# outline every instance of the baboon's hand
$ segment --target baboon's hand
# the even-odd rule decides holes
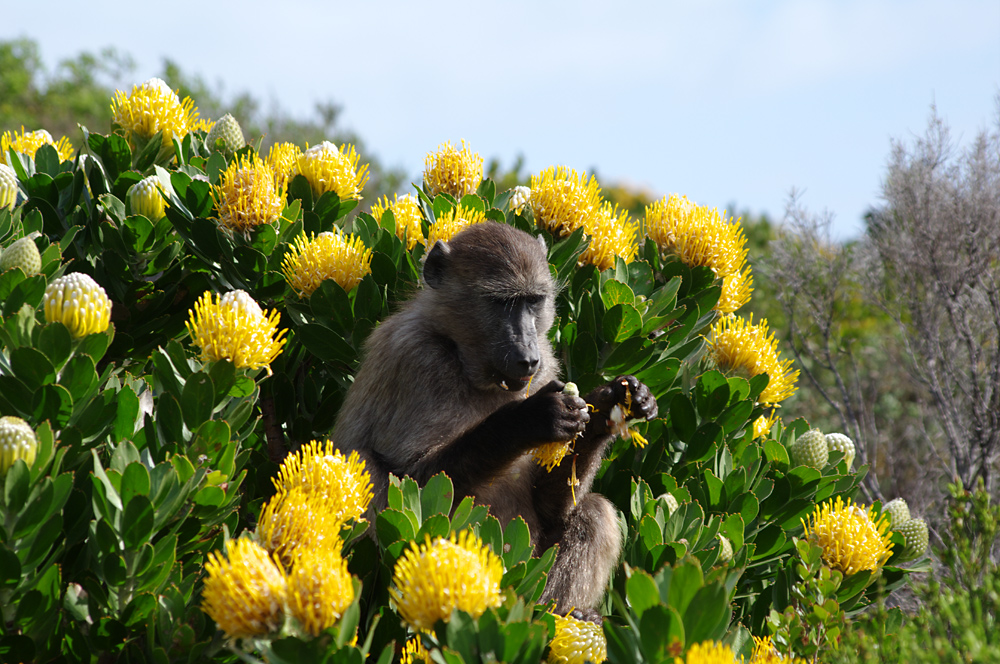
[[[656,400],[646,385],[640,382],[633,375],[618,377],[611,382],[615,403],[622,407],[627,419],[641,419],[652,420],[658,415],[658,406]]]
[[[554,380],[519,404],[516,410],[516,417],[522,418],[522,426],[525,427],[526,441],[530,446],[548,442],[562,442],[572,440],[585,429],[590,419],[586,401],[579,397],[563,393],[564,382]]]
[[[646,386],[632,375],[618,377],[608,383],[597,388],[587,395],[586,399],[601,416],[595,419],[595,423],[606,423],[607,427],[611,426],[610,417],[614,406],[619,405],[628,420],[637,419],[654,419],[659,411],[655,398]]]

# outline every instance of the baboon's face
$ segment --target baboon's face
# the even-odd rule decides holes
[[[502,224],[477,224],[458,235],[447,244],[437,243],[428,254],[424,270],[425,282],[432,288],[441,311],[446,311],[448,336],[456,342],[467,375],[479,389],[523,390],[549,355],[542,350],[554,318],[554,284],[548,267],[545,245],[532,236]]]

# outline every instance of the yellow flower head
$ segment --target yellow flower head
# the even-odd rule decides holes
[[[709,641],[693,644],[687,652],[685,657],[676,657],[673,664],[735,664],[736,660],[736,656],[733,650],[727,645],[721,643]]]
[[[466,530],[447,539],[439,537],[432,541],[428,535],[424,544],[413,542],[396,563],[390,593],[402,618],[413,628],[419,630],[430,630],[438,620],[449,620],[453,610],[460,609],[477,618],[488,608],[501,605],[500,582],[503,572],[501,559],[471,531]]]
[[[16,416],[2,416],[0,420],[0,479],[2,479],[17,460],[23,460],[30,469],[36,457],[37,449],[37,440],[34,430],[25,420]]]
[[[718,209],[693,205],[686,198],[673,196],[646,207],[646,234],[656,241],[662,252],[675,254],[688,266],[703,266],[711,268],[718,277],[727,277],[743,269],[747,252],[745,235],[739,220],[727,219],[724,210],[721,214]]]
[[[109,327],[111,311],[111,303],[104,289],[88,275],[80,273],[71,273],[55,280],[47,286],[44,297],[44,309],[46,322],[60,322],[66,326],[74,339],[78,339],[94,333],[104,332]]]
[[[353,199],[360,200],[362,190],[369,177],[367,164],[358,169],[359,156],[352,144],[345,144],[339,149],[332,143],[325,141],[319,145],[309,148],[297,158],[291,177],[301,173],[308,180],[314,196],[318,198],[325,192],[334,191],[341,200]]]
[[[19,191],[19,186],[16,174],[12,167],[6,163],[5,158],[9,156],[4,148],[2,157],[0,155],[0,210],[7,208],[13,208],[16,202]]]
[[[60,138],[58,142],[54,141],[50,133],[43,129],[27,132],[22,125],[20,133],[8,131],[3,133],[0,137],[0,149],[2,156],[1,160],[5,165],[10,163],[9,149],[13,148],[18,153],[34,158],[37,151],[42,145],[53,145],[59,156],[60,161],[65,161],[73,158],[74,148],[66,137]]]
[[[793,394],[799,370],[791,371],[792,359],[782,360],[777,349],[777,341],[768,330],[767,321],[762,319],[759,324],[731,315],[724,315],[713,324],[708,342],[711,356],[723,372],[740,376],[748,379],[766,372],[770,379],[767,386],[757,399],[762,403],[772,405],[780,402]]]
[[[206,291],[196,303],[194,309],[189,311],[189,319],[186,324],[194,344],[200,348],[202,360],[211,362],[228,359],[238,368],[249,368],[255,370],[266,367],[270,376],[270,364],[280,353],[285,342],[285,330],[277,331],[280,315],[276,309],[266,314],[250,296],[242,291],[233,291],[221,297]]]
[[[387,196],[377,202],[371,207],[371,215],[379,222],[386,210],[391,210],[395,220],[395,234],[406,243],[408,250],[412,250],[417,243],[424,244],[425,240],[422,229],[422,214],[417,200],[412,194],[407,194],[401,197],[394,193],[394,201],[390,204]]]
[[[556,634],[549,645],[549,653],[547,661],[552,664],[583,664],[587,662],[599,664],[607,659],[607,643],[601,626],[588,621],[579,620],[569,615],[565,616],[554,615],[556,626]]]
[[[630,263],[635,257],[638,250],[636,239],[637,227],[628,217],[627,211],[618,211],[618,207],[606,202],[584,227],[590,243],[578,260],[581,264],[593,264],[601,271],[614,267],[616,257],[620,256],[626,263]]]
[[[753,635],[754,646],[749,664],[779,664],[786,662],[789,664],[805,664],[805,660],[798,658],[791,660],[785,659],[774,647],[770,636],[759,638]]]
[[[150,175],[132,186],[128,191],[127,198],[133,214],[145,216],[148,220],[154,223],[160,220],[165,214],[166,203],[163,188],[158,175]]]
[[[437,240],[447,242],[455,235],[471,225],[481,223],[487,220],[485,213],[473,208],[459,205],[438,217],[436,221],[430,225],[428,232],[427,247],[433,247]]]
[[[645,213],[645,227],[647,236],[654,240],[661,250],[673,253],[677,235],[677,229],[682,219],[694,212],[697,206],[686,197],[676,194],[671,194],[647,206]]]
[[[714,309],[725,314],[733,313],[749,302],[751,297],[753,279],[749,266],[723,278],[722,291],[719,300]]]
[[[555,235],[569,235],[589,222],[600,210],[600,188],[594,176],[587,180],[586,173],[578,174],[575,170],[562,166],[547,168],[537,175],[532,175],[530,180],[531,204],[536,224],[546,229]]]
[[[169,146],[174,138],[181,139],[191,131],[198,119],[198,112],[189,96],[180,101],[178,96],[165,82],[158,78],[153,78],[140,85],[133,86],[131,93],[127,94],[121,90],[116,91],[111,106],[113,123],[121,128],[134,146],[136,136],[145,139],[152,138],[157,132],[162,131],[162,146]]]
[[[327,279],[332,279],[347,291],[353,289],[371,270],[372,251],[365,246],[359,237],[351,236],[345,237],[338,232],[322,232],[318,236],[311,234],[308,238],[303,234],[299,235],[283,259],[282,270],[290,286],[300,298],[307,298]]]
[[[877,571],[891,556],[893,546],[890,534],[890,520],[883,513],[876,523],[874,509],[870,507],[866,511],[853,504],[849,498],[846,504],[839,495],[835,500],[831,500],[817,506],[809,521],[802,519],[806,537],[823,549],[822,558],[828,566],[839,570],[848,576],[862,570]]]
[[[407,640],[403,649],[401,660],[401,664],[429,664],[432,660],[429,652],[423,645],[418,634]]]
[[[280,494],[299,487],[308,492],[321,494],[326,500],[325,510],[332,513],[337,521],[346,522],[352,519],[359,519],[364,513],[373,497],[373,490],[370,476],[357,452],[353,451],[346,457],[328,440],[322,442],[314,440],[303,445],[298,451],[287,456],[280,466],[277,478],[272,481]]]
[[[463,195],[474,194],[482,181],[483,177],[483,158],[466,146],[464,139],[460,151],[449,142],[441,145],[437,152],[426,154],[423,177],[425,188],[434,196],[440,193],[447,193],[459,200]]]
[[[340,534],[341,521],[327,508],[328,502],[324,494],[301,487],[295,487],[288,491],[277,494],[270,499],[261,512],[255,533],[256,540],[277,558],[287,568],[292,567],[300,556],[308,551],[326,550],[340,552],[342,545]]]
[[[286,579],[284,574],[264,549],[250,539],[243,538],[226,542],[226,559],[215,552],[210,553],[205,568],[207,575],[202,596],[202,610],[211,617],[230,639],[261,637],[276,631],[281,627],[286,596]]]
[[[220,225],[232,231],[245,233],[262,224],[272,224],[278,220],[284,207],[285,191],[275,187],[275,177],[270,168],[256,155],[243,155],[232,161],[220,177],[219,184],[213,187],[212,194],[216,207]]]
[[[271,146],[265,161],[273,173],[275,182],[275,189],[285,192],[292,172],[298,163],[298,159],[302,154],[302,150],[295,144],[288,142],[282,142]]]
[[[753,422],[753,437],[757,439],[769,434],[774,425],[780,420],[776,409],[772,409],[769,415],[761,415]]]
[[[328,549],[310,550],[303,551],[288,577],[288,607],[290,612],[302,626],[305,631],[313,636],[318,636],[323,631],[335,625],[354,600],[354,590],[351,576],[347,568],[347,563],[336,550]]]
[[[560,465],[562,460],[569,454],[572,449],[572,441],[567,442],[555,441],[542,444],[534,449],[533,457],[537,463],[545,468],[547,472],[550,472],[556,467]]]

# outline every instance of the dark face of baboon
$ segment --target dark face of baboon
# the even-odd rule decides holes
[[[482,389],[498,388],[520,392],[540,369],[546,355],[540,349],[553,322],[555,285],[549,271],[544,242],[504,224],[484,223],[473,226],[447,243],[438,242],[427,255],[423,278],[432,291],[437,320],[441,322],[443,332],[456,342],[470,377]]]

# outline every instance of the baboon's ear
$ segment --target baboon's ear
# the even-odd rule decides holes
[[[428,253],[425,259],[423,271],[423,277],[426,284],[432,288],[439,288],[443,282],[452,249],[445,242],[438,240]]]
[[[543,236],[539,235],[535,237],[542,248],[543,254],[547,255],[548,250],[548,246]]]

